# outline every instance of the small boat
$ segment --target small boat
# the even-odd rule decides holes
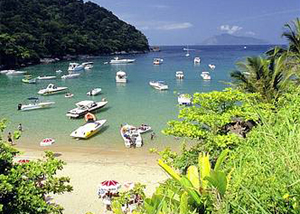
[[[23,84],[24,83],[31,84],[35,84],[36,82],[36,78],[34,78],[30,75],[26,75],[24,79],[22,79]]]
[[[26,104],[18,104],[18,110],[24,111],[40,109],[45,108],[50,108],[53,104],[54,106],[55,102],[39,102],[39,98],[31,97],[26,100],[28,100],[32,103]]]
[[[93,89],[91,91],[87,92],[87,95],[90,96],[95,96],[99,94],[102,90],[101,88],[97,88]]]
[[[155,65],[159,65],[163,63],[163,59],[159,58],[154,58],[153,63]]]
[[[68,69],[69,72],[75,72],[82,71],[84,69],[83,65],[79,65],[78,63],[70,63]]]
[[[61,79],[70,79],[79,77],[81,75],[78,73],[72,73],[74,74],[69,74],[61,76]]]
[[[194,58],[194,64],[200,64],[201,61],[200,56],[199,58],[198,56]]]
[[[168,90],[168,85],[164,83],[166,82],[163,81],[151,81],[149,82],[150,86],[151,86],[156,89],[161,90]]]
[[[127,76],[126,72],[122,71],[118,71],[116,74],[116,82],[119,83],[126,83],[127,81]]]
[[[49,84],[47,87],[47,88],[39,90],[38,94],[43,95],[48,95],[60,93],[65,91],[68,87],[58,87],[53,84]]]
[[[89,117],[91,118],[85,121],[87,122],[82,126],[81,126],[70,134],[71,137],[78,138],[86,139],[94,135],[98,132],[100,131],[100,130],[106,122],[106,120],[105,119],[97,121],[95,116],[93,114],[89,113],[88,114],[93,116]]]
[[[40,146],[50,146],[55,143],[55,140],[52,138],[47,138],[43,139],[40,143]]]
[[[135,147],[141,147],[143,144],[143,142],[140,131],[135,127],[130,125],[125,125],[121,127],[120,132],[121,135],[124,141],[125,145],[126,148]]]
[[[78,118],[86,114],[86,113],[95,111],[100,109],[104,107],[104,106],[109,102],[105,100],[98,102],[86,100],[84,101],[82,101],[75,104],[76,106],[77,107],[67,112],[66,116],[70,117],[71,118]]]
[[[93,62],[85,62],[81,64],[85,70],[88,70],[93,68]]]
[[[204,71],[201,73],[201,77],[205,80],[211,80],[211,76],[210,76],[209,72]]]
[[[187,106],[192,104],[192,99],[190,95],[188,94],[180,94],[178,97],[178,104],[181,105],[185,105]]]
[[[7,74],[5,73],[16,71],[14,70],[2,70],[1,69],[0,74]]]
[[[119,57],[114,57],[114,59],[110,60],[110,64],[126,64],[135,62],[135,59],[119,59]]]
[[[70,93],[66,93],[65,96],[65,98],[71,98],[75,95],[71,93]]]
[[[4,74],[6,74],[6,75],[10,76],[23,75],[27,73],[28,72],[22,71],[10,70]]]
[[[184,72],[182,71],[176,71],[176,75],[175,75],[177,79],[183,79],[184,77]]]
[[[142,134],[152,130],[151,126],[144,124],[140,124],[142,125],[137,128],[137,129],[141,135]]]
[[[211,70],[214,70],[216,66],[212,64],[210,64],[208,65]]]
[[[188,52],[184,55],[187,57],[191,56],[190,55],[189,51],[190,49],[189,50],[188,45],[186,49],[184,49]]]
[[[56,73],[62,73],[64,71],[60,70],[56,70]]]
[[[56,76],[39,76],[38,75],[37,80],[49,80],[56,79]]]

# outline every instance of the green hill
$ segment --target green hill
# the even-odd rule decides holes
[[[60,58],[68,54],[73,55],[85,54],[92,55],[107,54],[119,51],[124,51],[128,52],[135,51],[141,52],[149,50],[147,38],[133,26],[128,24],[121,20],[111,12],[100,6],[91,2],[84,3],[83,0],[0,0],[0,65],[5,65],[10,67],[22,64],[39,62],[39,58],[50,57],[56,57]]]

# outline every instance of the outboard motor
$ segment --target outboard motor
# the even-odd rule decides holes
[[[22,104],[18,104],[18,110],[21,110]]]

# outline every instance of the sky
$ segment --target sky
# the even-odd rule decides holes
[[[133,25],[145,34],[149,41],[150,45],[190,45],[199,44],[204,40],[212,36],[227,33],[238,36],[248,36],[265,40],[273,44],[282,44],[286,42],[281,36],[285,24],[300,16],[300,0],[202,0],[109,0],[90,0],[111,11],[122,20]]]

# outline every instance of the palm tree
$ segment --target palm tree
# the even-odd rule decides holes
[[[287,32],[286,30],[282,35],[284,37],[288,40],[289,44],[288,51],[294,54],[297,54],[299,58],[300,56],[300,19],[298,18],[295,20],[291,22],[293,23],[289,24],[285,24],[285,28],[287,28]]]
[[[232,72],[231,76],[234,80],[233,84],[239,89],[243,91],[253,93],[257,93],[261,94],[262,99],[267,102],[271,102],[276,101],[281,94],[286,91],[289,85],[287,84],[291,83],[291,77],[293,74],[290,69],[286,69],[286,64],[287,54],[282,54],[278,57],[274,57],[267,59],[260,57],[247,57],[245,61],[241,61],[236,63],[238,69]]]

